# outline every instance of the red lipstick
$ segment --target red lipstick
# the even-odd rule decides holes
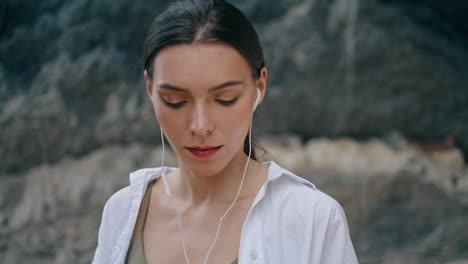
[[[192,154],[198,158],[202,158],[203,159],[208,158],[212,156],[217,153],[220,148],[221,150],[222,145],[218,145],[220,146],[194,146],[186,147],[186,149],[190,151]]]

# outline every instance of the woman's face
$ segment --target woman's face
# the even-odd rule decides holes
[[[249,124],[257,88],[261,91],[261,101],[265,92],[267,71],[263,68],[260,78],[254,80],[247,61],[233,48],[224,44],[180,44],[163,48],[154,59],[152,79],[145,73],[145,77],[148,94],[152,100],[156,117],[168,140],[178,157],[179,165],[201,176],[208,176],[219,173],[223,169],[233,160],[243,154],[243,143],[248,132]]]

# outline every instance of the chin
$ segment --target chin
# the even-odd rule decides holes
[[[188,170],[200,177],[208,177],[213,176],[218,174],[227,166],[229,162],[228,162],[224,159],[213,159],[211,160],[191,160],[182,162],[183,166]]]

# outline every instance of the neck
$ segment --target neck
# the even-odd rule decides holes
[[[171,187],[174,186],[174,192],[176,196],[188,202],[191,206],[195,206],[203,204],[228,204],[233,201],[239,189],[242,179],[248,158],[243,152],[239,152],[227,166],[215,174],[211,175],[200,175],[181,164],[180,169],[175,172],[173,183],[171,183]],[[253,177],[258,171],[260,164],[254,160],[250,160],[246,171],[242,189],[239,199],[242,199],[243,194],[250,194],[248,186],[251,186],[256,177]]]

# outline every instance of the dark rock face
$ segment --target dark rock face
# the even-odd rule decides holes
[[[4,8],[4,26],[0,40],[0,104],[1,108],[0,123],[2,130],[0,137],[0,156],[5,157],[1,162],[2,171],[19,171],[40,163],[57,161],[65,154],[83,154],[109,143],[124,143],[130,141],[157,142],[152,135],[156,126],[149,105],[143,100],[145,95],[138,63],[141,44],[144,40],[146,28],[154,16],[164,5],[162,1],[136,4],[130,1],[96,2],[92,1],[47,3],[43,1],[30,5],[7,2]]]
[[[466,1],[456,1],[449,4],[430,0],[414,2],[400,1],[319,0],[303,1],[289,0],[273,5],[268,1],[238,1],[234,2],[251,18],[257,28],[264,46],[269,72],[269,89],[266,99],[258,111],[255,126],[260,133],[273,134],[292,132],[303,137],[351,135],[360,138],[383,135],[390,131],[397,131],[419,140],[432,140],[452,136],[459,147],[468,150],[468,121],[467,33],[465,19],[467,7]],[[145,93],[139,63],[139,56],[147,27],[155,15],[167,5],[165,1],[134,2],[123,1],[43,1],[30,3],[7,1],[2,7],[0,45],[0,124],[2,128],[0,140],[3,171],[19,171],[36,164],[58,160],[63,154],[82,154],[110,143],[136,141],[147,143],[159,142],[154,138],[155,124]]]
[[[329,135],[354,135],[360,137],[368,135],[380,135],[390,130],[398,130],[409,136],[428,140],[452,134],[462,145],[466,145],[465,124],[468,119],[467,112],[468,89],[465,71],[467,54],[463,39],[456,42],[432,32],[429,25],[422,26],[415,23],[396,6],[386,5],[372,1],[359,2],[359,7],[351,6],[354,1],[337,1],[331,6],[316,0],[309,5],[299,6],[290,13],[261,29],[266,48],[266,56],[269,60],[271,81],[269,95],[258,119],[269,120],[275,115],[281,121],[262,124],[262,128],[271,131],[294,131],[304,136]],[[350,13],[356,9],[355,14]]]

